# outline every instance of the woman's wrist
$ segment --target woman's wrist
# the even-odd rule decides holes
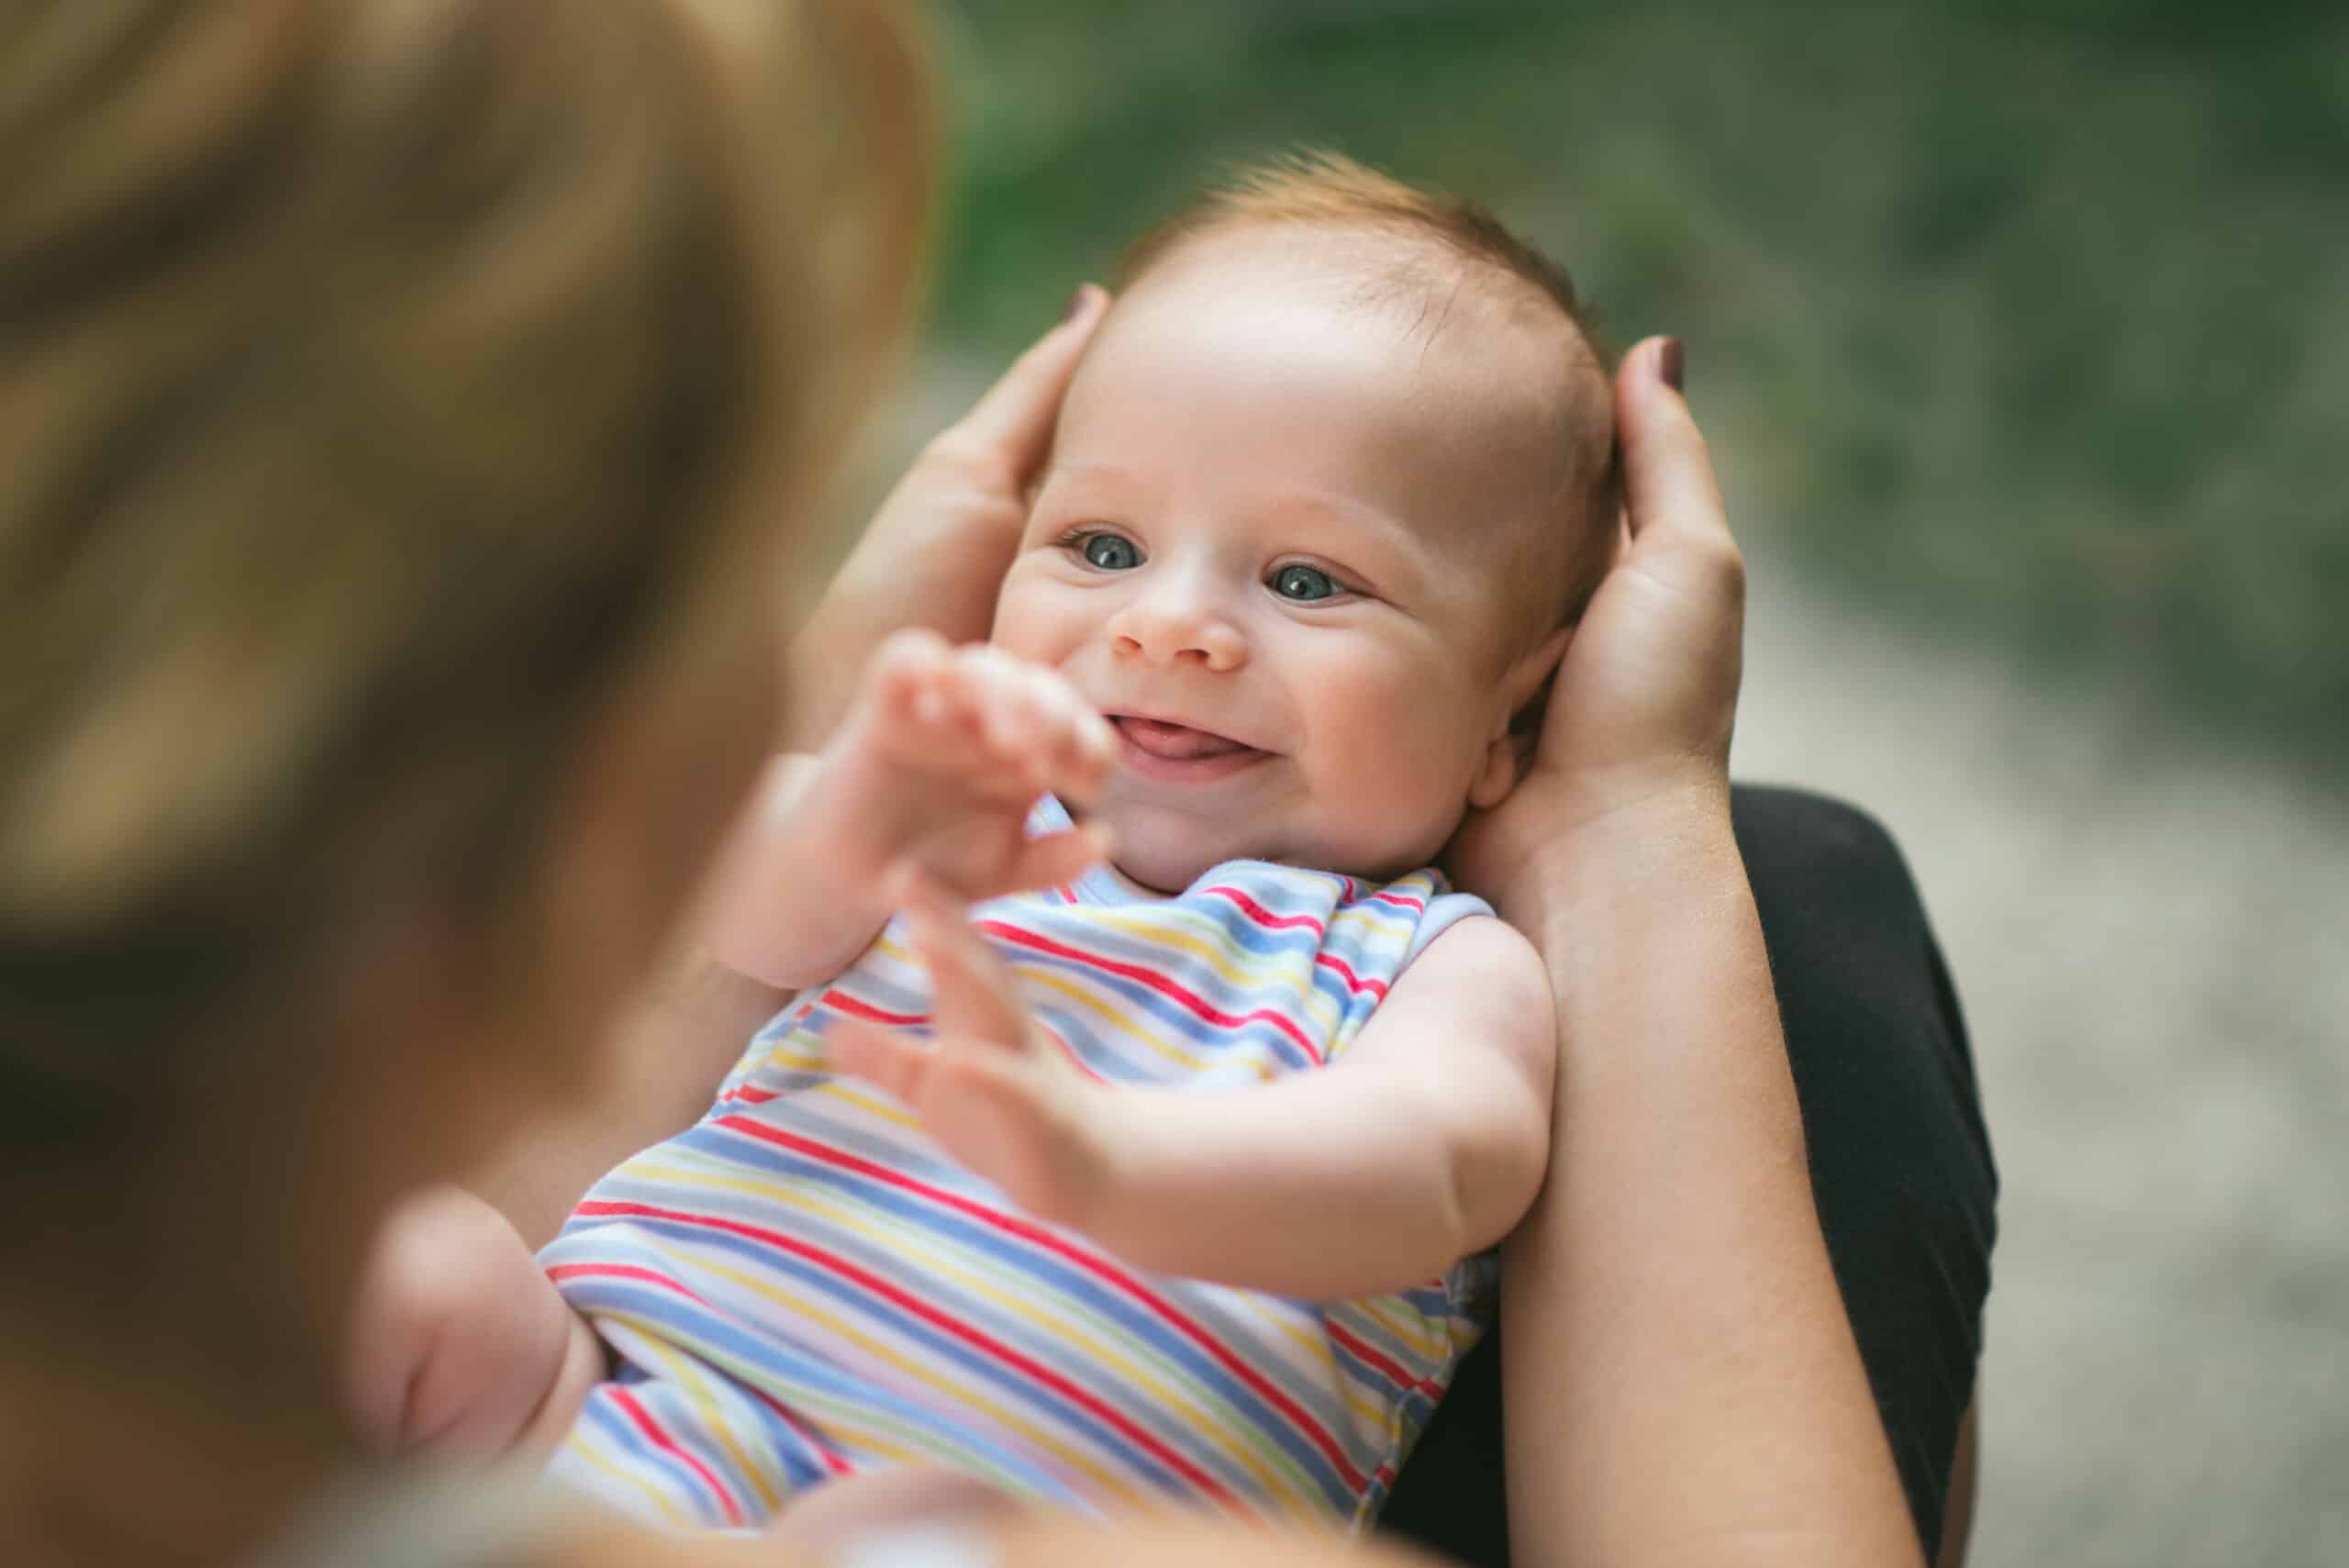
[[[1508,859],[1486,893],[1502,917],[1529,936],[1547,955],[1559,921],[1577,924],[1595,906],[1651,895],[1683,895],[1693,874],[1744,884],[1731,824],[1729,786],[1725,775],[1709,771],[1610,801],[1536,818],[1519,854]]]

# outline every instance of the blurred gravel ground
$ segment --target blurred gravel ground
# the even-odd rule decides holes
[[[1951,961],[1970,1022],[2003,1183],[1984,1377],[1985,1467],[1973,1562],[1979,1564],[2311,1564],[2349,1562],[2349,804],[2341,794],[2145,725],[2142,712],[2080,688],[2043,692],[1991,653],[1921,647],[1820,594],[1763,551],[1753,562],[1748,678],[1734,762],[1741,777],[1802,783],[1859,801],[1887,822],[1907,851]]]

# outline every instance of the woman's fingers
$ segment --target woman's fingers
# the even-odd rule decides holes
[[[910,926],[915,949],[930,974],[934,1030],[939,1037],[983,1041],[1014,1051],[1024,1050],[1029,1040],[1027,1016],[1008,976],[958,906],[929,877],[909,867],[899,877],[899,898]]]
[[[1036,471],[1049,449],[1062,397],[1086,345],[1110,303],[1110,295],[1096,284],[1081,285],[1066,317],[1023,353],[964,417],[938,439],[940,446],[987,455],[1023,478]]]
[[[1616,387],[1618,428],[1622,455],[1626,506],[1633,550],[1689,542],[1706,548],[1733,547],[1707,444],[1667,370],[1679,362],[1678,340],[1656,337],[1636,346],[1619,374]]]

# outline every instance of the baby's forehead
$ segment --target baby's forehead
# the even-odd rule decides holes
[[[1283,311],[1285,322],[1314,321],[1325,333],[1390,340],[1400,351],[1386,356],[1383,373],[1419,396],[1419,433],[1431,441],[1450,436],[1468,439],[1476,467],[1541,488],[1571,482],[1571,471],[1605,461],[1612,441],[1610,381],[1580,326],[1538,287],[1481,258],[1466,257],[1425,236],[1386,232],[1356,224],[1238,224],[1190,236],[1156,255],[1141,276],[1130,281],[1101,330],[1097,355],[1135,373],[1148,373],[1147,353],[1184,343],[1183,322],[1201,323],[1216,313]],[[1121,324],[1147,317],[1157,329],[1121,333]]]

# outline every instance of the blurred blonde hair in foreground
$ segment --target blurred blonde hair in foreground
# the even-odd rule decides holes
[[[526,962],[542,918],[540,816],[599,714],[691,660],[700,617],[777,589],[775,538],[793,532],[902,328],[930,195],[931,106],[918,39],[901,9],[872,0],[29,0],[0,20],[0,1151],[83,1146],[133,1088],[184,1089],[203,1073],[202,1046],[319,1002],[357,929],[420,910]]]

